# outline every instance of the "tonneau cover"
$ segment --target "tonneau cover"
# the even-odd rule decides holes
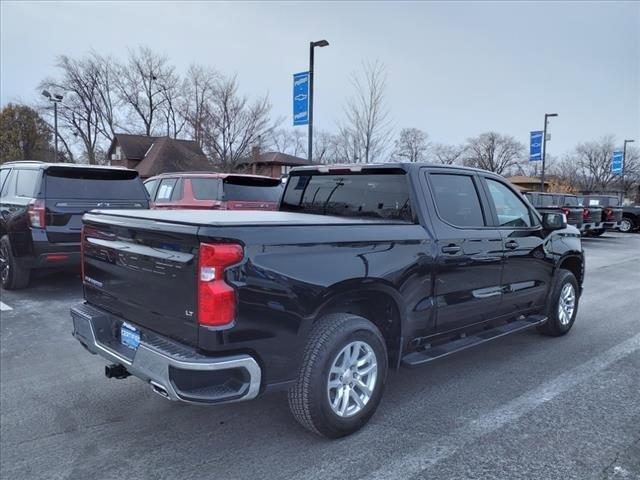
[[[404,224],[409,223],[396,220],[392,220],[373,218],[356,218],[342,217],[274,211],[229,211],[187,210],[93,210],[87,215],[96,214],[156,221],[160,222],[184,224],[203,226],[229,227],[246,226],[289,225],[345,225],[388,224]]]

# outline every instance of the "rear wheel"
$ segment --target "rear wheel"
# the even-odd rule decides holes
[[[577,281],[573,273],[567,270],[559,270],[555,284],[550,296],[547,311],[548,319],[546,323],[538,327],[538,331],[543,334],[551,336],[560,336],[566,334],[571,328],[575,320],[577,314],[579,297],[578,293],[579,289]]]
[[[619,231],[623,232],[624,233],[628,233],[634,230],[636,227],[635,223],[632,218],[627,217],[623,217],[619,225]]]
[[[336,438],[348,435],[360,429],[374,413],[381,399],[387,370],[387,354],[384,339],[376,326],[364,318],[350,314],[331,314],[320,319],[313,328],[306,346],[302,365],[296,382],[289,392],[289,405],[294,416],[301,425],[317,434],[330,438]]]
[[[25,288],[29,284],[30,270],[19,266],[13,254],[8,236],[6,235],[0,239],[0,278],[2,287],[9,290]]]

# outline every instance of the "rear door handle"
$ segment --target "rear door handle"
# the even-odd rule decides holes
[[[461,251],[461,247],[451,245],[449,246],[442,247],[441,251],[446,254],[455,254]]]
[[[511,240],[505,243],[505,247],[508,249],[514,250],[514,249],[518,248],[519,244],[515,241],[513,240]]]

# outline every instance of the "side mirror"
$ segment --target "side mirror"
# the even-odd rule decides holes
[[[544,228],[548,230],[557,230],[562,229],[567,227],[567,222],[565,213],[553,213],[549,212],[543,214],[543,220],[542,218]]]

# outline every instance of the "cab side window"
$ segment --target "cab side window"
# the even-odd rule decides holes
[[[434,198],[438,213],[441,219],[450,224],[457,227],[485,227],[485,221],[478,193],[472,176],[460,174],[449,174],[431,173],[430,177],[433,188]]]
[[[534,223],[532,220],[530,212],[525,203],[508,187],[502,183],[492,179],[486,178],[489,193],[494,203],[498,219],[498,225],[505,227],[531,227]]]

